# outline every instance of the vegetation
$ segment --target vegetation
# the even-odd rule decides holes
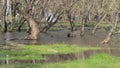
[[[119,68],[120,66],[120,57],[110,56],[112,55],[106,54],[96,54],[84,60],[78,60],[70,61],[70,60],[62,62],[53,63],[39,64],[28,64],[18,65],[20,64],[16,65],[1,65],[0,67],[2,68],[6,67],[13,68],[25,67],[28,68],[26,67],[33,68]]]
[[[17,31],[21,31],[22,28],[24,28],[28,27],[28,35],[24,38],[27,39],[38,39],[39,37],[39,32],[45,32],[49,30],[51,28],[54,30],[53,26],[57,23],[60,22],[67,22],[71,28],[71,32],[74,32],[75,28],[77,24],[81,24],[80,28],[81,32],[80,32],[83,37],[85,30],[85,26],[92,26],[93,28],[94,29],[90,32],[94,35],[96,30],[99,26],[100,24],[105,23],[107,24],[103,26],[108,27],[108,26],[112,27],[108,30],[110,30],[108,34],[102,42],[103,43],[108,43],[110,39],[118,25],[117,25],[119,22],[120,12],[120,5],[119,7],[120,1],[118,0],[100,0],[102,1],[96,0],[69,0],[71,1],[65,0],[27,0],[22,0],[18,1],[14,0],[0,0],[0,7],[2,12],[0,14],[1,25],[0,25],[3,32],[12,31],[15,29],[17,29]],[[62,25],[62,24],[64,25],[63,23],[59,23]],[[18,25],[15,24],[17,23]],[[24,26],[26,27],[21,27]],[[78,23],[76,23],[77,21]],[[25,26],[26,25],[28,26]]]
[[[101,28],[105,28],[106,31],[109,31],[105,38],[101,43],[108,43],[110,40],[112,35],[116,33],[120,33],[119,27],[120,17],[120,0],[0,0],[0,29],[4,35],[6,37],[2,38],[7,41],[16,40],[14,39],[8,39],[6,33],[6,32],[10,31],[11,32],[16,31],[20,32],[22,28],[23,29],[27,32],[27,36],[23,39],[32,40],[38,40],[40,35],[39,36],[40,32],[46,32],[49,30],[58,30],[58,31],[62,29],[69,29],[68,26],[70,26],[70,30],[71,32],[68,31],[66,36],[69,37],[77,37],[74,35],[83,36],[84,36],[85,32],[85,27],[90,27],[92,28],[91,33],[87,33],[94,35],[98,27]],[[42,55],[59,55],[63,54],[64,55],[69,54],[73,54],[81,51],[94,50],[100,49],[102,48],[92,47],[79,47],[75,45],[58,44],[44,45],[27,45],[15,46],[16,44],[13,45],[1,47],[0,52],[0,61],[1,63],[5,61],[6,64],[8,64],[8,61],[12,60],[16,61],[17,60],[23,60],[21,61],[28,60],[38,60],[44,60],[47,58]],[[118,68],[120,65],[119,60],[120,58],[105,54],[96,54],[87,59],[83,60],[77,59],[79,60],[60,62],[56,63],[36,64],[30,64],[31,68],[33,66],[44,68],[89,68]],[[20,67],[18,63],[18,66],[16,65],[7,65],[8,67],[12,67],[12,68],[16,67]],[[5,68],[7,68],[3,66],[5,65],[1,66],[0,67]],[[79,33],[79,35],[77,31],[81,31]],[[53,37],[55,35],[53,35],[49,37]],[[26,64],[25,65],[21,65],[27,67]],[[74,31],[77,30],[76,32]],[[120,39],[115,39],[118,40]]]
[[[97,54],[95,55],[94,55],[87,59],[83,60],[68,61],[67,61],[63,63],[59,62],[61,63],[55,63],[51,64],[53,63],[43,65],[43,66],[40,67],[43,68],[41,67],[45,68],[49,68],[47,67],[52,68],[57,68],[55,67],[60,68],[119,68],[120,64],[119,61],[120,63],[120,58],[116,57],[106,54]]]
[[[6,46],[1,48],[0,53],[1,57],[0,55],[0,60],[5,60],[7,55],[8,55],[8,59],[11,60],[30,60],[34,59],[39,60],[45,59],[46,58],[42,57],[42,55],[53,54],[57,54],[55,55],[59,54],[57,55],[62,54],[67,54],[76,53],[81,51],[92,50],[96,50],[101,48],[93,47],[88,48],[90,47],[80,47],[73,45],[59,44],[54,44],[52,45],[30,45],[26,46],[28,45],[24,46],[26,45],[22,46]]]

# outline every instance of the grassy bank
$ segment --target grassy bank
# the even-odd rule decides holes
[[[112,55],[106,54],[98,54],[94,55],[88,58],[89,59],[81,60],[68,61],[55,63],[40,64],[26,64],[24,65],[25,64],[21,65],[1,65],[0,68],[6,68],[4,67],[15,68],[119,68],[120,66],[120,57],[110,56]]]
[[[63,63],[57,63],[45,64],[40,67],[43,68],[119,68],[120,66],[120,58],[116,57],[106,54],[98,54],[94,55],[87,59],[83,60],[68,61],[67,61]]]
[[[101,48],[89,47],[79,47],[75,45],[71,45],[61,44],[54,44],[52,45],[28,45],[16,46],[18,45],[14,46],[5,46],[0,49],[0,60],[5,60],[6,58],[6,57],[10,60],[33,60],[31,59],[39,60],[46,59],[40,55],[53,54],[67,54],[76,53],[81,51],[94,50],[100,49]]]

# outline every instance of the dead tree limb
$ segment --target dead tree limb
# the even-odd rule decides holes
[[[101,43],[105,44],[109,42],[113,33],[117,26],[118,22],[118,17],[119,19],[118,14],[115,14],[115,20],[113,21],[113,25],[110,31],[107,36]]]

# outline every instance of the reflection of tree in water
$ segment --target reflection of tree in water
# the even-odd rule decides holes
[[[39,41],[37,40],[31,40],[31,43],[34,44],[38,44]]]

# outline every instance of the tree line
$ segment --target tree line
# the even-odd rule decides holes
[[[120,0],[0,0],[0,7],[1,9],[0,14],[1,26],[2,32],[13,31],[16,23],[19,23],[18,27],[17,25],[17,30],[20,31],[23,25],[26,24],[28,25],[28,36],[24,39],[38,39],[38,36],[40,32],[44,32],[48,31],[51,27],[59,21],[64,22],[68,21],[70,24],[71,28],[71,32],[74,32],[75,24],[75,22],[78,22],[82,24],[80,31],[80,35],[84,35],[85,27],[86,24],[89,23],[94,23],[96,24],[92,31],[90,32],[93,34],[95,34],[95,32],[100,23],[106,23],[109,25],[111,25],[111,28],[108,34],[104,40],[103,39],[102,43],[107,43],[110,39],[112,35],[117,27],[117,24],[119,24],[120,10]]]

